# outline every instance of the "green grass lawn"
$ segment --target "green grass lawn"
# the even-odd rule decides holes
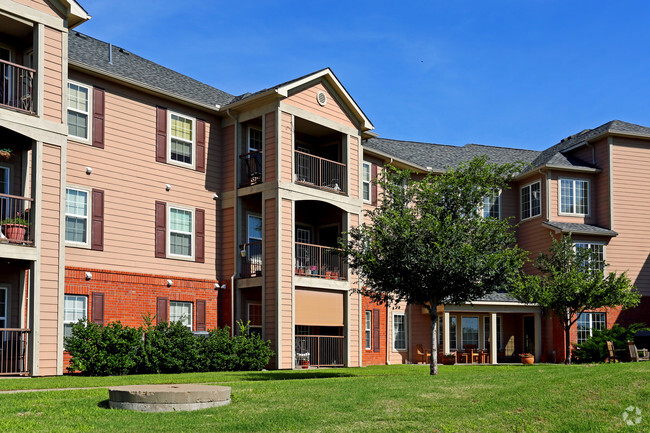
[[[310,431],[361,431],[496,432],[559,431],[563,432],[650,431],[650,363],[592,365],[476,366],[441,366],[438,377],[429,377],[428,366],[386,366],[351,369],[162,375],[96,378],[82,377],[65,377],[0,380],[0,390],[87,387],[152,383],[212,383],[232,386],[232,402],[229,406],[193,412],[163,413],[143,413],[107,409],[108,389],[44,391],[0,395],[0,432],[60,431],[77,432],[100,431]],[[629,405],[643,410],[641,424],[630,427],[623,422],[622,414]]]

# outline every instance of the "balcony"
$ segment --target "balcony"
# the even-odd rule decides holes
[[[344,367],[344,337],[342,336],[301,335],[295,337],[296,362],[296,366],[306,368],[310,366],[319,367]]]
[[[34,224],[33,217],[32,208],[34,200],[31,198],[4,194],[0,194],[0,243],[7,243],[17,245],[34,246],[34,233],[33,228]]]
[[[259,150],[240,155],[241,167],[241,176],[240,187],[250,186],[258,184],[262,182],[262,151]]]
[[[241,245],[241,270],[240,274],[242,278],[258,277],[262,275],[262,241],[252,242]]]
[[[296,241],[295,246],[296,262],[295,275],[304,276],[334,280],[347,280],[347,260],[338,254],[339,250],[330,247],[297,242]]]
[[[28,360],[28,353],[30,329],[10,328],[0,328],[1,343],[0,348],[0,375],[29,375]]]
[[[35,107],[33,95],[35,74],[36,70],[3,60],[0,60],[0,106],[12,109],[29,114],[35,114]]]
[[[327,159],[304,152],[295,150],[295,175],[296,183],[313,187],[345,195],[347,194],[347,168],[345,164]]]

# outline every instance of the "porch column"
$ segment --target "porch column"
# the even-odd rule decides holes
[[[450,352],[450,348],[449,333],[450,323],[449,312],[444,310],[443,315],[443,330],[444,334],[443,341],[443,354],[451,353]]]
[[[537,311],[534,315],[534,331],[535,335],[534,348],[535,354],[534,352],[536,362],[540,362],[541,358],[541,340],[542,336],[541,327],[541,313]]]
[[[490,315],[490,358],[491,364],[497,364],[497,315],[493,311]]]

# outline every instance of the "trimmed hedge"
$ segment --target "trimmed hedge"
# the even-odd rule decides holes
[[[245,371],[260,370],[266,366],[273,355],[269,341],[264,341],[257,335],[248,335],[249,327],[239,320],[240,335],[230,337],[229,327],[209,330],[207,335],[195,335],[180,322],[162,323],[152,326],[150,320],[145,319],[145,326],[135,328],[122,325],[119,321],[103,326],[82,320],[72,326],[72,336],[65,339],[66,349],[72,356],[68,371],[80,371],[84,374],[95,376],[152,373],[173,373],[223,371]]]

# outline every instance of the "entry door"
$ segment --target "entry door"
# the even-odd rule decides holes
[[[523,335],[524,352],[529,353],[534,353],[535,347],[535,339],[534,320],[534,316],[525,316],[523,319],[523,325],[524,337]]]

